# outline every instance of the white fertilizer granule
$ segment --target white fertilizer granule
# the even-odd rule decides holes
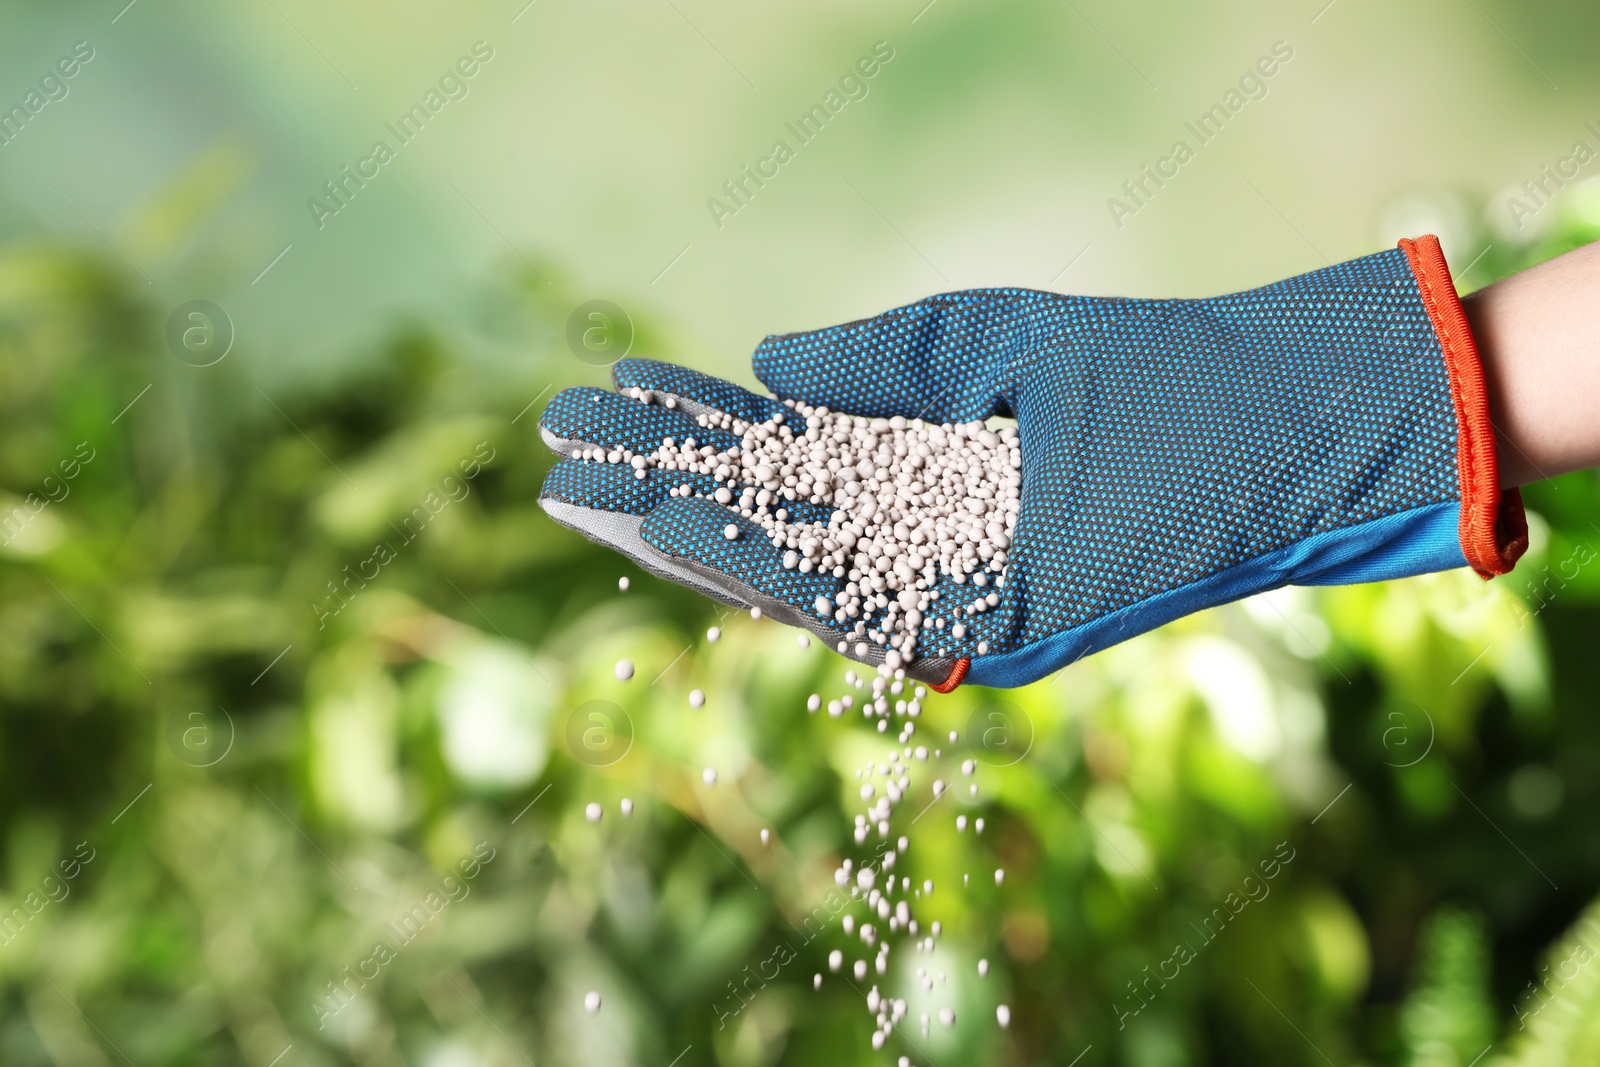
[[[782,553],[781,566],[801,573],[828,572],[845,583],[834,597],[816,597],[815,614],[851,631],[860,656],[881,645],[892,671],[912,661],[924,644],[940,655],[988,653],[987,642],[966,647],[967,619],[999,604],[994,590],[1005,587],[1005,569],[1020,502],[1021,452],[1015,428],[990,429],[980,421],[952,424],[847,415],[786,400],[786,408],[764,422],[750,423],[713,410],[696,416],[697,425],[738,434],[739,444],[721,452],[690,438],[667,437],[649,454],[589,449],[579,458],[629,464],[640,473],[653,469],[711,476],[721,484],[711,493],[699,493],[686,483],[673,489],[674,495],[707,497],[758,527]],[[791,521],[786,505],[800,501],[835,508],[827,523]],[[971,602],[944,602],[935,586],[941,577],[976,590]],[[729,541],[741,537],[741,524],[729,522],[722,532]],[[648,404],[655,397],[642,389],[625,393]]]

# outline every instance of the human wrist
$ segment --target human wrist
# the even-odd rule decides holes
[[[1600,420],[1594,416],[1600,392],[1600,245],[1590,245],[1491,285],[1462,299],[1463,307],[1482,360],[1497,441],[1501,486],[1509,488],[1600,465]]]

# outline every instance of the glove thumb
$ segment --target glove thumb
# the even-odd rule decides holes
[[[769,336],[756,349],[751,362],[757,378],[778,396],[868,417],[920,418],[938,422],[955,422],[1012,414],[1012,376],[1029,347],[1023,305],[1040,295],[1024,290],[973,290],[930,297],[872,318],[814,331]]]

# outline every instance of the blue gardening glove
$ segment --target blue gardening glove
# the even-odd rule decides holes
[[[963,640],[940,634],[945,655],[920,655],[906,672],[944,692],[964,680],[995,687],[1024,685],[1097,650],[1191,612],[1282,586],[1374,581],[1469,565],[1485,578],[1508,571],[1527,546],[1519,493],[1500,490],[1482,367],[1436,238],[1425,237],[1384,252],[1239,294],[1199,300],[1099,299],[1014,289],[977,290],[932,297],[878,317],[814,332],[769,337],[754,353],[755,375],[778,396],[857,415],[957,422],[1002,416],[1016,419],[1022,457],[1021,504],[997,607],[969,619]],[[786,569],[757,526],[709,500],[668,495],[684,475],[569,458],[550,471],[540,501],[553,519],[626,553],[648,570],[811,631],[855,658],[878,664],[884,655],[815,611],[818,596],[833,598],[844,580]],[[697,425],[694,416],[713,410],[758,423],[785,409],[776,401],[671,364],[625,359],[613,369],[619,390],[646,390],[648,402],[600,390],[568,389],[551,401],[540,423],[546,442],[565,455],[593,446],[649,452],[669,435],[726,450],[737,435]],[[791,518],[827,521],[828,508],[791,505]],[[972,590],[939,585],[950,603],[972,598]],[[723,537],[730,521],[742,527],[736,541]]]

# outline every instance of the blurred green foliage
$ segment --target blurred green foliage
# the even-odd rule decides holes
[[[197,369],[166,351],[166,318],[113,263],[49,245],[0,249],[0,483],[9,524],[0,553],[0,881],[0,1063],[33,1064],[876,1064],[861,996],[845,982],[810,983],[844,935],[822,905],[849,838],[853,770],[883,744],[862,725],[804,714],[804,695],[836,685],[843,665],[829,653],[656,580],[543,519],[535,499],[548,459],[535,427],[541,397],[592,372],[552,344],[579,298],[517,266],[483,291],[472,329],[400,323],[376,350],[297,390],[263,388],[235,358]],[[929,701],[926,728],[965,737],[916,787],[976,754],[983,805],[956,795],[919,825],[907,873],[940,886],[925,912],[946,928],[940,954],[963,1026],[898,1050],[920,1063],[1018,1063],[1207,1064],[1582,1065],[1600,1056],[1600,972],[1590,963],[1600,889],[1600,659],[1600,569],[1574,563],[1600,541],[1600,483],[1592,472],[1529,488],[1534,548],[1512,576],[1490,584],[1458,572],[1375,586],[1283,592],[1188,618],[1010,694],[968,689]],[[1494,239],[1473,277],[1497,277],[1597,235],[1575,216],[1534,247]],[[988,819],[982,838],[955,829],[962,805]],[[744,980],[765,962],[793,955],[773,979]],[[663,351],[648,323],[640,323],[641,354]],[[639,666],[628,684],[610,670],[625,655]]]

